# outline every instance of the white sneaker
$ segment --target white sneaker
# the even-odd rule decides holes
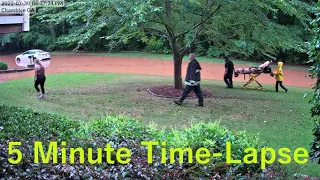
[[[42,99],[44,98],[44,94],[41,93],[39,97],[37,98]]]

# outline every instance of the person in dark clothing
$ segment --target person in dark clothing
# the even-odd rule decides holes
[[[233,84],[232,80],[234,69],[234,65],[232,61],[231,60],[230,61],[228,57],[224,57],[225,59],[225,65],[224,80],[227,85],[228,88],[233,88]]]
[[[174,102],[179,105],[182,105],[182,103],[191,91],[193,90],[196,94],[198,98],[199,106],[204,106],[203,101],[203,95],[200,86],[200,82],[201,78],[200,73],[201,67],[197,60],[195,59],[195,55],[194,53],[190,53],[189,56],[190,61],[188,65],[187,72],[185,80],[185,84],[186,86],[180,99],[179,100],[175,100]]]
[[[38,99],[39,98],[40,99],[44,98],[45,92],[44,85],[46,80],[45,73],[45,69],[43,65],[42,65],[38,59],[36,59],[35,62],[35,69],[34,82],[34,86],[39,95]],[[38,88],[39,84],[41,88],[41,93],[39,88],[39,86]]]

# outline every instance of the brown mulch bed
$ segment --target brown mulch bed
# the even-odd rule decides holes
[[[180,90],[176,89],[171,85],[162,85],[164,86],[159,86],[153,87],[149,89],[148,88],[148,93],[154,96],[168,98],[179,98],[182,94],[183,90]],[[212,93],[208,90],[204,89],[202,89],[203,96],[206,97],[210,97]],[[188,96],[187,98],[197,98],[196,94],[192,91]]]

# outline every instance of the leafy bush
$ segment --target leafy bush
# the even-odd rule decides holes
[[[81,163],[77,160],[74,164],[69,163],[70,151],[66,151],[68,160],[66,164],[61,163],[62,158],[61,153],[61,149],[58,150],[58,163],[53,165],[52,161],[47,164],[42,163],[38,164],[33,163],[34,154],[33,139],[21,141],[21,139],[12,138],[8,140],[11,142],[18,141],[22,142],[22,145],[16,148],[22,152],[23,156],[22,160],[19,164],[12,166],[7,160],[7,159],[16,157],[8,155],[8,141],[4,140],[0,140],[0,177],[6,179],[85,179],[121,179],[125,178],[142,179],[150,179],[153,177],[161,177],[161,175],[156,168],[151,165],[148,165],[145,158],[143,158],[145,151],[138,147],[135,141],[127,139],[120,139],[114,136],[107,138],[97,138],[90,140],[73,139],[64,148],[68,149],[76,147],[80,147],[84,149],[91,148],[96,149],[100,147],[105,147],[106,144],[111,142],[116,151],[119,147],[126,147],[132,151],[131,163],[124,165],[118,163],[111,165],[104,161],[98,165],[97,164]],[[98,151],[93,151],[93,157],[97,159]],[[102,159],[106,160],[106,153],[103,153]],[[48,141],[41,139],[42,144],[48,143]],[[115,153],[111,154],[111,159],[115,159]],[[77,155],[74,158],[79,159]]]
[[[0,70],[7,70],[8,68],[8,66],[6,62],[0,62]]]
[[[79,134],[80,137],[88,137],[88,134],[94,133],[95,138],[96,137],[105,137],[114,136],[112,135],[120,136],[126,138],[131,138],[143,140],[145,139],[143,139],[147,133],[147,129],[143,126],[141,122],[135,120],[129,117],[119,116],[108,116],[104,119],[97,120],[93,120],[84,125],[81,131]]]
[[[224,158],[211,158],[209,163],[203,165],[197,164],[194,156],[192,164],[187,163],[187,153],[183,154],[184,163],[179,164],[177,154],[175,157],[175,163],[169,164],[168,158],[166,164],[161,164],[161,145],[153,147],[153,163],[149,164],[147,161],[147,146],[141,145],[141,141],[146,141],[167,142],[167,152],[171,147],[180,148],[185,148],[190,147],[193,152],[202,147],[209,149],[210,153],[217,152],[221,152],[225,158],[225,144],[228,141],[232,142],[232,157],[242,159],[244,149],[248,147],[258,148],[258,138],[255,136],[251,136],[244,132],[240,132],[234,133],[221,126],[217,123],[203,123],[190,124],[190,127],[182,129],[165,130],[165,129],[160,130],[155,126],[145,126],[140,122],[128,117],[118,116],[109,116],[104,119],[98,120],[94,120],[83,125],[78,122],[52,114],[35,112],[27,108],[15,107],[11,107],[0,105],[0,177],[7,179],[64,179],[122,179],[126,178],[137,179],[161,179],[165,178],[176,179],[190,179],[209,178],[213,177],[226,179],[230,179],[267,177],[267,171],[263,172],[259,169],[259,165],[247,165],[243,164],[235,165],[227,165]],[[99,158],[97,148],[104,148],[108,143],[116,150],[122,147],[129,149],[131,153],[131,159],[129,163],[124,165],[118,163],[112,164],[108,164],[106,160],[107,155],[103,150],[102,157],[102,163],[90,165],[85,158],[85,163],[81,164],[79,160],[79,152],[75,156],[76,160],[74,164],[69,163],[70,148],[82,148],[87,152],[88,147],[93,149],[93,159]],[[33,164],[34,149],[33,145],[34,141],[41,141],[44,145],[44,151],[47,152],[47,146],[50,141],[58,141],[58,164],[53,164],[51,160],[48,164]],[[16,147],[23,153],[23,158],[21,162],[14,166],[8,163],[7,158],[15,158],[15,155],[8,155],[8,142],[19,141],[22,145]],[[66,149],[67,164],[62,164],[62,148]],[[68,144],[62,147],[59,143],[65,140]],[[112,151],[111,158],[115,159],[116,153]]]
[[[212,164],[208,165],[212,168],[219,164],[224,167],[228,167],[234,171],[234,173],[251,172],[255,172],[259,171],[259,165],[246,165],[242,164],[231,166],[221,162],[226,162],[226,142],[232,142],[232,154],[233,158],[237,159],[241,159],[245,156],[244,150],[248,147],[252,147],[257,149],[261,149],[257,136],[249,135],[244,131],[233,133],[217,123],[211,123],[199,122],[197,123],[191,123],[190,127],[181,129],[174,129],[170,131],[167,130],[157,131],[157,133],[153,135],[158,141],[166,142],[169,147],[181,148],[185,148],[190,147],[194,150],[204,147],[210,150],[210,152],[219,152],[224,155],[220,158],[215,157],[211,159]]]
[[[49,163],[47,164],[42,163],[38,164],[33,164],[34,154],[33,142],[37,139],[30,139],[22,141],[13,137],[7,140],[0,139],[0,177],[6,179],[42,179],[46,180],[53,179],[135,179],[199,179],[203,178],[208,179],[215,177],[215,179],[245,179],[249,178],[270,179],[270,177],[289,177],[282,169],[278,170],[281,174],[268,170],[261,173],[253,173],[245,175],[235,173],[236,168],[228,167],[222,164],[213,165],[181,164],[176,163],[172,164],[160,164],[160,156],[159,151],[155,151],[153,157],[154,163],[148,164],[146,156],[147,152],[146,148],[142,148],[134,139],[124,139],[113,136],[107,138],[96,138],[91,140],[73,139],[64,148],[68,149],[76,147],[80,147],[84,149],[91,148],[95,149],[103,147],[109,143],[114,147],[115,151],[122,147],[130,149],[132,156],[129,164],[124,165],[117,163],[111,165],[106,162],[106,152],[101,157],[104,161],[99,164],[79,163],[79,158],[76,154],[75,159],[78,159],[74,164],[69,163],[70,152],[66,150],[67,164],[62,164],[61,148],[58,151],[58,164]],[[19,164],[12,166],[7,159],[16,157],[8,155],[8,141],[12,142],[17,141],[23,142],[21,146],[17,147],[23,154],[22,160]],[[97,159],[97,151],[93,151],[93,157]],[[229,170],[229,173],[221,173],[221,169]],[[111,159],[115,160],[115,153],[111,153]],[[272,170],[280,166],[271,166]],[[48,141],[40,139],[44,144]]]
[[[153,36],[147,43],[147,46],[145,47],[145,51],[155,53],[163,53],[167,54],[171,52],[171,51],[166,45],[166,40],[162,38],[158,39],[157,38]]]
[[[197,44],[196,47],[195,46],[197,56],[206,56],[207,51],[206,47],[203,47],[205,46],[201,44]]]
[[[3,138],[17,137],[18,138],[27,139],[32,137],[45,139],[50,140],[68,140],[78,132],[80,127],[80,123],[54,114],[35,112],[27,108],[19,107],[11,107],[0,105],[0,139]]]
[[[313,94],[313,98],[310,102],[311,106],[311,112],[312,116],[316,116],[319,117],[320,115],[320,75],[319,77],[320,69],[319,71],[320,65],[320,37],[319,33],[320,27],[320,15],[318,14],[317,13],[317,18],[312,22],[313,28],[313,37],[307,44],[307,50],[309,58],[309,63],[313,64],[312,65],[309,71],[310,71],[310,75],[308,75],[312,78],[316,78],[318,80],[317,81],[313,88],[314,90]],[[318,159],[318,164],[320,164],[320,121],[318,118],[315,122],[315,127],[313,130],[314,140],[311,144],[311,154],[310,152],[311,159],[316,160]],[[320,2],[318,2],[317,5],[318,11],[320,7]]]
[[[207,52],[207,56],[210,57],[216,58],[221,56],[222,54],[223,56],[223,51],[221,50],[215,46],[210,46]]]
[[[312,141],[311,147],[312,151],[310,155],[313,160],[319,159],[318,162],[319,165],[320,163],[320,124],[317,124],[315,128],[313,130],[314,134],[313,132],[314,138],[315,136],[313,143]]]

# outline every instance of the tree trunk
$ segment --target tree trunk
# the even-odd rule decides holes
[[[174,67],[174,88],[177,89],[182,89],[182,70],[181,72],[182,66],[182,56],[179,55],[179,53],[175,53],[175,51],[173,55]]]
[[[181,75],[182,57],[184,57],[180,55],[179,50],[177,43],[177,39],[174,33],[174,23],[172,20],[172,1],[170,0],[166,0],[165,2],[166,18],[166,22],[164,25],[168,33],[168,36],[170,43],[171,48],[173,53],[174,71],[174,88],[177,89],[182,89],[182,80]]]

